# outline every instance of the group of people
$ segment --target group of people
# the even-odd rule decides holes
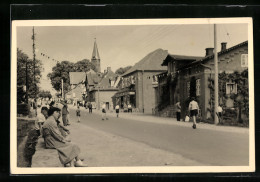
[[[187,117],[189,121],[189,116],[192,117],[193,123],[192,127],[194,128],[192,129],[196,129],[197,121],[196,123],[196,118],[198,114],[199,108],[199,106],[197,102],[194,97],[192,97],[188,107],[188,112],[186,117]],[[176,108],[176,115],[177,121],[180,121],[181,115],[181,106],[179,101],[175,104]],[[221,123],[223,122],[222,119],[222,113],[223,111],[221,106],[218,106],[217,112],[216,115],[218,116],[220,124]]]
[[[59,120],[61,115],[69,113],[67,112],[61,112],[66,109],[67,105],[65,103],[62,109],[58,108],[59,107],[54,107],[54,103],[51,103],[49,108],[45,107],[41,107],[41,112],[38,116],[38,121],[37,119],[36,126],[37,128],[40,132],[43,138],[44,138],[45,146],[48,149],[56,149],[58,152],[59,157],[60,161],[64,166],[65,167],[85,167],[87,166],[83,164],[82,159],[79,158],[80,150],[80,148],[76,145],[72,143],[68,136],[70,133],[69,129],[63,124],[65,120],[65,125],[68,121],[64,119],[62,124]]]

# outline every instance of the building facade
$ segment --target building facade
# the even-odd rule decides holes
[[[108,110],[112,110],[114,107],[113,101],[112,100],[112,96],[119,90],[117,89],[115,84],[117,75],[112,71],[110,67],[108,67],[106,71],[102,74],[98,73],[92,74],[94,73],[88,74],[87,73],[86,83],[87,101],[92,103],[93,107],[99,109],[100,109],[103,104],[106,104],[106,106]]]
[[[157,97],[159,100],[165,99],[160,95],[167,95],[170,101],[166,106],[157,109],[162,112],[168,108],[175,104],[178,99],[181,103],[182,109],[181,111],[183,119],[187,113],[189,101],[191,97],[195,97],[198,102],[200,109],[200,113],[203,120],[212,119],[212,115],[214,110],[214,71],[214,59],[213,48],[206,48],[206,56],[200,59],[196,58],[193,60],[184,60],[187,59],[177,60],[173,56],[169,56],[163,61],[163,65],[168,65],[168,72],[163,75],[157,75],[159,82],[158,87],[165,87],[169,89],[169,92],[161,94],[157,91]],[[221,43],[221,50],[218,54],[219,89],[219,103],[226,108],[234,108],[236,102],[233,98],[241,97],[238,91],[241,87],[248,86],[248,78],[244,77],[242,81],[244,85],[237,86],[241,80],[237,79],[233,76],[234,74],[239,75],[247,71],[248,67],[247,54],[248,56],[248,42],[246,41],[227,49],[226,47],[226,43]],[[224,79],[224,75],[227,79]]]
[[[125,108],[130,103],[133,109],[137,111],[145,113],[150,114],[152,113],[155,106],[155,92],[153,88],[153,80],[152,78],[154,74],[158,74],[166,70],[166,68],[160,65],[167,55],[167,51],[160,49],[158,49],[150,53],[137,63],[125,73],[122,76],[119,86],[119,91],[114,95],[115,103],[120,105],[121,109]]]

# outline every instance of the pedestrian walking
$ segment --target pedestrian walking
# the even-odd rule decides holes
[[[131,112],[132,114],[132,107],[130,103],[129,103],[127,107],[128,107],[128,113]]]
[[[92,105],[90,101],[88,108],[89,106],[89,113],[92,113]]]
[[[68,125],[68,117],[67,119],[68,115],[68,111],[66,102],[65,102],[62,109],[62,117],[63,125],[66,126]]]
[[[196,102],[194,97],[192,97],[191,100],[190,104],[189,102],[189,107],[190,115],[193,119],[193,127],[192,125],[193,129],[196,129],[196,115],[197,117],[199,107],[197,102]]]
[[[119,105],[115,105],[117,106],[115,108],[117,117],[119,117],[119,107],[120,109]]]
[[[76,115],[78,119],[78,122],[80,122],[80,107],[78,106],[76,111]]]
[[[107,121],[108,119],[106,115],[106,105],[104,103],[102,106],[102,120],[106,119]]]
[[[177,121],[180,121],[181,115],[181,106],[179,101],[175,104],[176,108],[176,113]]]
[[[217,113],[216,113],[219,119],[219,123],[222,124],[223,124],[223,117],[222,119],[223,115],[222,112],[223,114],[223,110],[220,104],[217,109]]]

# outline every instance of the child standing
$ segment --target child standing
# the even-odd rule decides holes
[[[115,110],[116,108],[116,114],[118,118],[119,116],[119,105],[116,105]]]
[[[103,121],[105,117],[106,119],[107,121],[108,119],[106,115],[106,105],[104,103],[102,106],[102,119]]]
[[[76,111],[76,115],[78,119],[78,122],[80,122],[80,107],[78,106]]]

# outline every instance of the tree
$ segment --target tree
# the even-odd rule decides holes
[[[90,70],[91,69],[95,71],[96,73],[97,71],[95,65],[92,63],[87,59],[82,59],[84,60],[78,61],[78,62],[74,64],[74,70],[78,72],[86,72]]]
[[[62,84],[61,81],[63,78],[63,85],[64,93],[68,92],[70,89],[70,83],[69,72],[86,72],[92,69],[95,71],[96,71],[96,67],[88,60],[86,59],[84,59],[75,63],[72,63],[68,61],[62,61],[60,64],[59,62],[52,68],[52,72],[48,74],[49,79],[50,78],[53,88],[57,91],[61,91]]]
[[[122,68],[124,67],[121,67],[115,71],[116,74],[121,75],[123,74],[131,68],[133,66],[125,66],[127,67]]]
[[[52,98],[52,96],[50,92],[51,91],[45,91],[43,90],[39,92],[38,96],[44,98],[50,98],[48,99]]]
[[[39,92],[39,88],[37,84],[40,82],[41,74],[41,65],[42,67],[41,61],[36,59],[35,62],[35,83],[33,82],[34,78],[34,71],[33,66],[34,68],[34,64],[33,60],[29,59],[27,54],[26,54],[20,50],[18,47],[17,52],[17,101],[18,103],[25,102],[25,95],[26,93],[24,89],[23,91],[24,86],[26,86],[26,65],[27,67],[27,79],[28,91],[28,97],[34,98],[38,93]]]

